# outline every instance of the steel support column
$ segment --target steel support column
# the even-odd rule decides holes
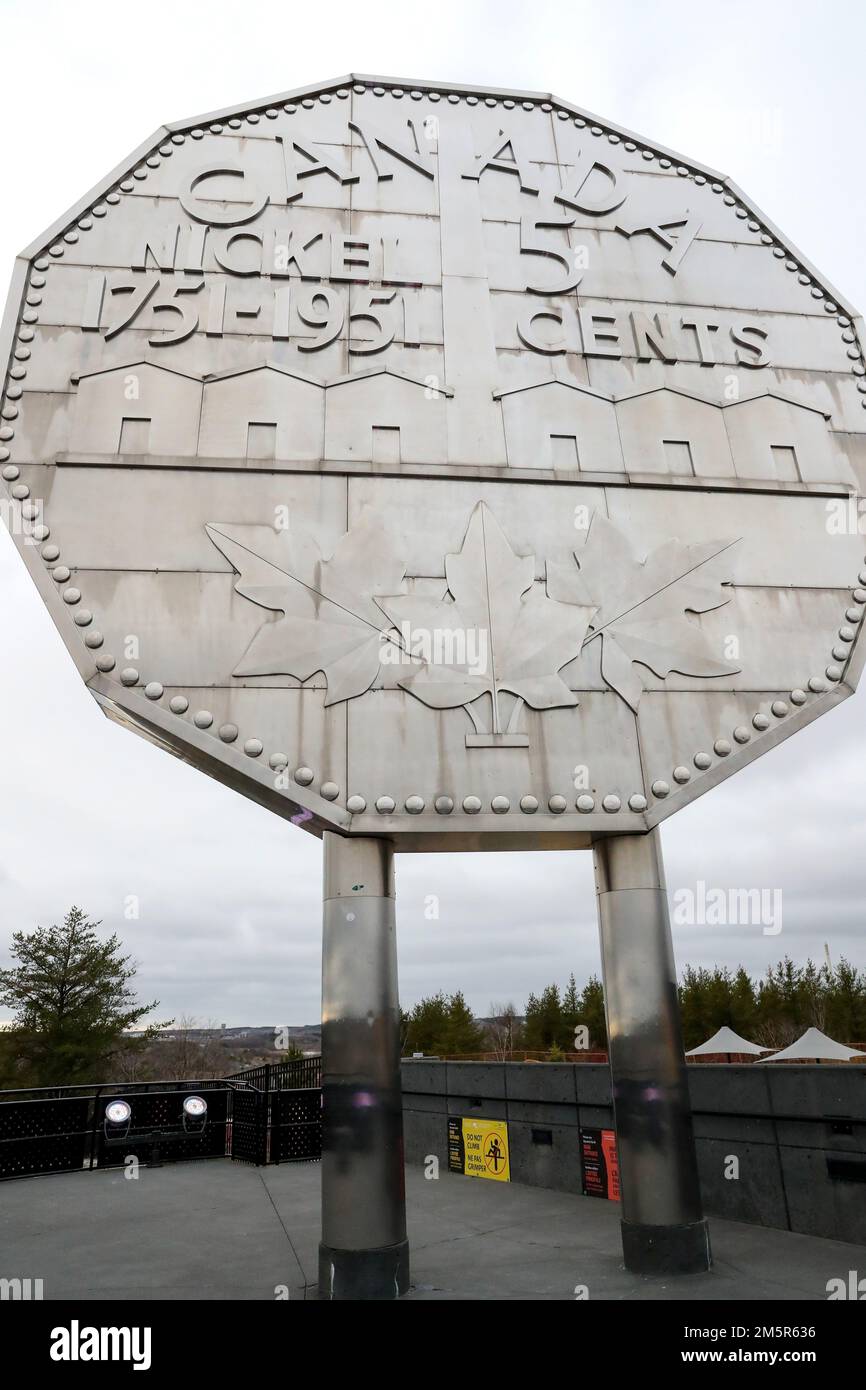
[[[659,831],[650,834],[601,837],[593,841],[609,1048],[622,1197],[622,1238],[626,1267],[640,1273],[678,1273],[706,1271],[711,1263],[708,1229],[702,1213],[686,1068],[681,1035],[676,979]]]
[[[319,1265],[319,1296],[328,1299],[394,1299],[409,1290],[409,1253],[406,1233],[393,854],[391,842],[374,838],[346,838],[328,831],[324,835],[324,882],[322,1011],[323,1120],[322,1159],[322,1236]]]

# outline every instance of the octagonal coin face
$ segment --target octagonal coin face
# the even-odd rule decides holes
[[[597,833],[645,830],[852,692],[861,663],[866,574],[859,502],[866,380],[855,313],[727,178],[547,95],[404,84],[354,77],[162,129],[19,258],[5,321],[0,468],[4,516],[83,678],[108,714],[311,831],[398,835],[404,848],[578,845]]]

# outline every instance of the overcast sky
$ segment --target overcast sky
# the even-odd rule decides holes
[[[151,0],[145,5],[0,1],[3,216],[0,222],[0,272],[10,275],[14,255],[165,120],[179,119],[352,71],[551,91],[731,175],[832,283],[861,309],[866,303],[862,153],[865,122],[857,64],[866,40],[866,10],[852,0],[708,4],[438,1],[435,5],[239,3]],[[6,533],[0,525],[0,963],[7,964],[11,932],[57,920],[73,902],[120,935],[139,963],[139,993],[162,1000],[158,1015],[230,1023],[314,1022],[319,1018],[320,842],[105,720],[75,672]],[[744,964],[756,974],[785,952],[800,960],[829,951],[866,967],[866,697],[861,693],[667,822],[663,836],[670,891],[704,881],[713,887],[782,890],[782,933],[764,936],[761,926],[675,926],[677,964]],[[427,992],[462,988],[477,1014],[575,973],[580,983],[599,966],[591,858],[579,854],[402,856],[397,860],[401,1001],[409,1006]],[[424,918],[425,897],[439,896],[439,920]],[[138,921],[123,918],[129,895],[141,900]]]

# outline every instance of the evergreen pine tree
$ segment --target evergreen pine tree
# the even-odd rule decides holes
[[[142,1047],[160,1031],[155,1027],[143,1030],[134,1040],[122,1036],[158,1005],[158,1000],[140,1006],[128,984],[136,973],[116,934],[101,942],[95,932],[100,923],[90,922],[81,910],[73,906],[60,926],[40,927],[30,933],[18,931],[13,934],[11,954],[17,965],[0,971],[0,1002],[16,1010],[13,1045],[21,1070],[21,1080],[38,1087],[106,1080],[109,1058],[121,1048]]]

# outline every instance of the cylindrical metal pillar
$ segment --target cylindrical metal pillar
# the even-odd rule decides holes
[[[328,831],[324,835],[324,882],[322,1011],[323,1118],[322,1169],[322,1237],[319,1264],[319,1293],[325,1299],[395,1299],[409,1290],[409,1255],[406,1231],[393,854],[391,842],[374,838],[346,838]]]
[[[626,1267],[638,1273],[682,1273],[708,1270],[711,1260],[708,1229],[702,1211],[686,1069],[681,1035],[676,977],[660,840],[657,829],[648,834],[599,837],[593,843],[608,1036],[622,1196],[622,1240]]]

